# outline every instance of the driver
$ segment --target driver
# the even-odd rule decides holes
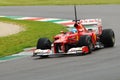
[[[76,33],[77,31],[74,27],[71,31],[72,33]]]

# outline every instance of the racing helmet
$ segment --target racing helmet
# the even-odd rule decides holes
[[[76,33],[78,31],[74,28],[70,30],[72,31],[70,32]]]

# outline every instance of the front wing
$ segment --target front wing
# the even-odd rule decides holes
[[[49,55],[62,54],[79,54],[77,53],[81,54],[84,53],[88,53],[89,50],[87,46],[82,46],[84,47],[80,47],[70,48],[67,53],[62,53],[64,52],[58,53],[53,53],[55,52],[51,49],[52,50],[48,49],[42,50],[41,49],[37,49],[33,51],[33,56],[41,56],[48,55],[49,57]]]

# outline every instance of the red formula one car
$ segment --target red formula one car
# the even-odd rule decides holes
[[[76,21],[74,25],[74,29],[73,30],[68,32],[63,32],[62,30],[61,34],[59,34],[55,36],[54,37],[54,41],[52,42],[47,38],[40,38],[37,43],[37,47],[35,48],[38,48],[34,51],[33,56],[35,56],[48,57],[49,55],[56,54],[87,54],[92,52],[93,50],[107,47],[113,47],[115,43],[115,35],[112,29],[103,29],[102,31],[101,19],[84,19],[86,20],[81,20],[78,22]]]

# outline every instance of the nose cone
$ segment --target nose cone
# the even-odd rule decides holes
[[[66,43],[67,42],[67,38],[65,34],[64,36],[62,36],[58,39],[53,42],[55,43]]]

